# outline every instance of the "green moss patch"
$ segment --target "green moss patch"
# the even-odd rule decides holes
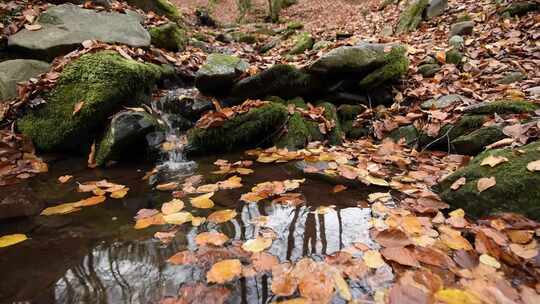
[[[528,113],[533,112],[540,108],[540,106],[537,104],[523,100],[498,100],[500,101],[485,102],[468,107],[464,110],[465,113],[476,114],[513,114]]]
[[[410,31],[416,29],[419,24],[422,20],[422,14],[424,10],[429,4],[429,0],[416,0],[409,5],[401,14],[396,30],[397,33],[402,33]]]
[[[389,53],[384,55],[384,65],[380,67],[363,78],[359,83],[360,88],[365,89],[371,88],[378,87],[386,83],[397,80],[407,72],[409,67],[409,61],[405,54],[405,48],[401,46],[397,47],[393,47]]]
[[[188,39],[185,30],[181,29],[177,24],[173,23],[168,23],[163,25],[149,29],[149,32],[151,36],[151,43],[157,47],[161,48],[175,52],[181,50],[186,46]]]

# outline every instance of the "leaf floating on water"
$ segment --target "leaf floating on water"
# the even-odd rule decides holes
[[[202,185],[198,187],[197,186],[196,192],[199,193],[211,193],[215,192],[219,190],[219,186],[216,184],[208,184],[206,185]]]
[[[242,272],[242,266],[239,259],[228,259],[215,263],[207,274],[207,283],[216,283],[221,284],[229,282],[240,276]]]
[[[26,235],[24,234],[12,234],[10,235],[5,235],[0,237],[0,248],[2,247],[6,247],[11,246],[24,241],[28,239]]]
[[[191,222],[193,226],[197,227],[201,225],[206,222],[206,218],[204,217],[193,217]]]
[[[204,232],[199,234],[195,237],[195,241],[198,246],[203,246],[209,244],[216,246],[221,246],[226,243],[229,239],[230,238],[226,235],[222,233],[218,232]]]
[[[239,188],[243,186],[241,182],[242,180],[242,178],[238,176],[233,176],[224,181],[218,182],[219,188],[222,189],[234,189]]]
[[[363,259],[365,263],[368,267],[376,269],[381,267],[386,264],[382,258],[380,253],[378,251],[374,250],[369,250],[365,252],[364,251]]]
[[[318,214],[322,215],[327,214],[331,212],[335,212],[335,206],[333,205],[329,206],[322,206],[318,207],[315,211],[316,214]]]
[[[82,209],[80,208],[75,207],[74,203],[64,203],[66,204],[61,204],[53,207],[49,207],[45,209],[41,212],[41,215],[47,216],[54,215],[59,215],[66,214],[74,212],[79,211]]]
[[[333,187],[332,192],[334,193],[338,193],[343,191],[347,189],[347,187],[343,185],[337,185]]]
[[[536,160],[536,161],[531,162],[527,164],[527,169],[532,172],[536,172],[540,171],[540,160]]]
[[[455,191],[459,189],[462,186],[466,184],[466,178],[464,177],[462,177],[458,179],[449,187],[454,191]]]
[[[161,242],[166,244],[171,242],[172,240],[175,236],[177,232],[175,229],[174,231],[166,232],[157,232],[154,234],[154,238],[156,238],[160,240]]]
[[[195,263],[197,259],[195,254],[191,251],[187,250],[176,253],[166,261],[168,262],[175,265],[189,265]]]
[[[237,213],[235,210],[229,209],[226,209],[222,210],[216,211],[209,215],[207,219],[210,222],[215,224],[219,224],[224,223],[231,220],[236,217]]]
[[[214,202],[210,199],[214,194],[214,192],[212,192],[193,198],[189,199],[192,206],[200,209],[208,209],[214,207]]]
[[[166,224],[166,223],[162,214],[161,213],[157,213],[157,214],[139,219],[136,222],[134,229],[142,229],[155,225],[162,225]]]
[[[384,202],[389,200],[393,198],[389,192],[385,193],[378,192],[376,193],[372,193],[368,195],[368,200],[369,202],[382,201]]]
[[[443,289],[435,292],[435,299],[446,304],[482,304],[482,301],[473,294],[469,292],[463,290],[455,289]]]
[[[487,166],[494,167],[502,163],[510,161],[508,159],[508,158],[500,156],[495,156],[491,155],[483,159],[480,165],[483,166]]]
[[[257,238],[248,240],[242,245],[242,249],[246,251],[254,253],[258,253],[263,251],[270,247],[272,244],[272,239],[270,238],[258,237]]]
[[[106,197],[104,196],[95,196],[73,203],[74,208],[75,207],[84,207],[96,205],[102,203],[106,200]]]
[[[122,189],[111,192],[110,197],[114,199],[119,199],[124,198],[127,194],[129,190],[129,188],[126,188]]]
[[[180,211],[184,208],[184,202],[178,199],[174,199],[170,201],[162,204],[161,209],[162,213],[165,215],[167,215],[179,212]]]
[[[175,213],[166,215],[163,216],[164,221],[169,224],[180,225],[191,221],[192,219],[192,214],[188,212],[179,212]]]
[[[495,186],[496,185],[496,181],[495,177],[490,177],[488,178],[480,178],[477,183],[477,188],[479,192],[482,192],[486,190]]]
[[[266,163],[271,163],[277,161],[279,158],[279,156],[271,155],[262,155],[262,154],[257,158],[257,162]]]
[[[63,175],[65,176],[60,176],[58,179],[59,182],[63,184],[66,183],[72,179],[74,177],[71,175]]]
[[[171,191],[177,189],[179,185],[177,182],[168,182],[170,183],[161,184],[157,185],[156,188],[157,190],[162,191]]]

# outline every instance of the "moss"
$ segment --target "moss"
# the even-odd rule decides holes
[[[342,104],[344,105],[341,105],[337,108],[337,112],[340,120],[343,121],[352,120],[356,119],[357,116],[362,113],[366,110],[366,107],[362,105],[356,105]]]
[[[446,52],[446,62],[452,64],[459,65],[461,62],[463,58],[463,54],[457,50],[456,49],[452,49]]]
[[[253,44],[257,43],[258,41],[257,37],[254,35],[249,33],[245,33],[240,31],[236,31],[236,32],[231,33],[233,40],[240,43]]]
[[[289,53],[291,55],[304,53],[304,51],[312,49],[314,43],[314,39],[313,38],[309,33],[305,32],[304,32],[294,37],[295,42],[293,46]]]
[[[411,146],[418,142],[419,137],[419,133],[415,126],[413,125],[410,125],[406,126],[400,127],[392,131],[388,136],[392,139],[397,142],[403,138],[404,139],[406,144]]]
[[[185,30],[181,29],[177,24],[173,23],[168,23],[163,25],[149,29],[152,44],[159,48],[166,49],[175,52],[183,49],[186,45],[188,40],[186,34]]]
[[[537,104],[523,100],[498,100],[500,101],[489,102],[485,102],[475,105],[469,107],[464,110],[466,113],[475,114],[513,114],[528,113],[533,112],[540,108],[540,106]]]
[[[335,123],[334,128],[326,135],[326,139],[329,145],[338,145],[342,143],[345,136],[344,135],[337,113],[336,107],[332,104],[328,102],[321,101],[317,103],[317,106],[325,108],[324,114],[323,114],[326,119]]]
[[[499,126],[490,126],[488,127],[484,127],[473,131],[466,135],[462,135],[451,141],[451,143],[457,153],[462,154],[471,155],[475,155],[483,151],[486,146],[502,139],[506,137]]]
[[[106,51],[93,54],[88,54],[69,64],[62,73],[55,87],[46,97],[47,103],[40,108],[27,114],[19,121],[18,126],[21,131],[32,139],[37,148],[44,151],[71,150],[77,150],[87,148],[97,133],[103,126],[108,117],[123,105],[130,103],[135,103],[149,97],[154,84],[161,76],[163,69],[153,64],[144,64],[131,60],[126,59],[114,52]],[[76,115],[72,114],[76,104],[84,100],[84,105]]]
[[[237,116],[232,119],[225,122],[222,126],[213,128],[203,129],[197,128],[193,129],[188,132],[188,152],[198,154],[221,152],[231,151],[237,149],[249,147],[257,147],[269,141],[273,135],[283,127],[286,121],[288,114],[286,107],[282,105],[274,103],[270,103],[261,107],[253,109],[246,113]]]
[[[370,73],[359,82],[360,88],[365,89],[377,87],[381,86],[387,82],[396,80],[406,73],[409,67],[409,61],[405,54],[405,48],[401,46],[397,47],[393,47],[391,51],[387,54],[385,54],[384,59],[385,64],[374,71]]]
[[[347,120],[345,121],[341,121],[340,124],[343,132],[346,138],[353,139],[357,139],[368,135],[369,134],[369,130],[365,128],[354,126],[354,120]]]
[[[177,8],[167,0],[127,0],[128,4],[138,7],[147,12],[152,11],[159,15],[165,16],[169,19],[176,22],[180,21],[181,15]]]
[[[467,166],[460,169],[441,182],[437,188],[442,198],[454,208],[463,208],[469,216],[479,217],[496,212],[519,212],[535,220],[540,220],[540,186],[540,173],[530,171],[526,168],[528,163],[540,159],[540,142],[535,142],[520,148],[524,153],[509,148],[486,151],[478,156]],[[500,156],[508,158],[508,162],[502,163],[494,167],[486,166],[480,166],[481,161],[489,156]],[[478,180],[485,177],[495,177],[496,185],[480,193],[477,189]],[[460,177],[465,177],[467,183],[455,191],[449,188]]]
[[[311,141],[311,135],[310,130],[307,126],[303,117],[299,113],[295,113],[289,117],[284,133],[274,140],[274,144],[278,147],[285,147],[292,150],[301,148],[305,147],[307,143]]]
[[[417,28],[422,19],[422,14],[424,10],[429,4],[429,0],[416,0],[409,5],[401,14],[396,30],[397,33],[402,33],[411,31]]]
[[[482,115],[463,115],[457,122],[453,124],[447,124],[443,126],[436,137],[431,137],[424,133],[421,133],[419,137],[419,142],[420,146],[424,147],[429,144],[431,148],[436,148],[449,149],[451,141],[461,136],[471,132],[479,128],[483,125],[486,120],[486,116]]]
[[[292,21],[288,23],[287,22],[286,28],[290,30],[298,30],[303,28],[304,26],[302,22],[298,21]]]

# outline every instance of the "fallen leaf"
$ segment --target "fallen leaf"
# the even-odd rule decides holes
[[[482,192],[496,185],[496,181],[495,177],[490,177],[488,178],[480,178],[477,182],[477,188],[479,192]]]
[[[369,250],[365,252],[364,251],[363,259],[366,265],[371,268],[379,268],[386,264],[385,263],[381,256],[381,255],[378,251],[374,250]]]
[[[36,24],[28,25],[30,24],[25,24],[24,26],[27,30],[32,31],[37,31],[41,29],[42,29],[42,26],[40,24]]]
[[[540,160],[535,160],[537,161],[533,161],[527,164],[527,169],[532,172],[540,171]]]
[[[479,258],[480,262],[484,264],[492,267],[496,269],[500,268],[501,266],[501,264],[493,257],[487,254],[481,254]]]
[[[64,203],[66,204],[61,204],[53,207],[49,207],[45,209],[41,212],[41,215],[47,216],[54,215],[59,215],[66,214],[74,212],[81,210],[81,209],[74,206],[74,203]]]
[[[509,249],[515,254],[524,259],[531,259],[537,256],[539,252],[537,247],[536,246],[532,246],[515,244],[510,244]]]
[[[155,225],[162,225],[166,224],[166,223],[162,214],[158,213],[151,216],[146,217],[138,219],[137,220],[134,229],[142,229]]]
[[[473,294],[463,290],[455,289],[443,289],[435,292],[435,299],[442,302],[446,304],[482,304],[482,301]]]
[[[192,214],[188,212],[179,212],[175,213],[166,215],[163,216],[164,221],[169,224],[181,225],[192,220]]]
[[[270,247],[272,244],[272,239],[270,238],[258,237],[257,238],[248,240],[242,245],[242,249],[246,251],[254,253],[258,253],[263,251]]]
[[[65,176],[60,176],[58,179],[59,182],[63,184],[68,182],[69,181],[74,177],[70,175],[63,175]]]
[[[216,211],[211,214],[207,218],[209,222],[216,224],[224,223],[236,217],[237,213],[235,210],[229,209],[226,209],[222,210]]]
[[[110,197],[114,199],[119,199],[124,198],[127,194],[129,190],[129,188],[125,188],[111,192]]]
[[[156,188],[157,190],[162,191],[169,191],[177,189],[179,185],[177,182],[168,182],[170,183],[161,184],[157,185]]]
[[[347,187],[343,185],[336,185],[332,190],[333,193],[336,193],[341,192],[347,189]]]
[[[455,191],[459,189],[462,186],[466,184],[466,178],[464,177],[462,177],[458,179],[450,186],[451,189]]]
[[[180,211],[184,208],[184,202],[178,199],[174,199],[170,201],[162,204],[161,208],[161,212],[165,215],[167,215],[179,212]]]
[[[81,102],[77,102],[74,106],[73,113],[72,111],[72,116],[73,116],[80,112],[85,103],[84,101],[79,101]]]
[[[197,227],[204,223],[206,220],[206,218],[204,217],[193,217],[191,222],[193,226]]]
[[[414,267],[418,267],[420,266],[413,251],[408,249],[404,247],[393,247],[389,248],[385,248],[381,250],[381,253],[384,258],[388,260],[394,261],[402,265]]]
[[[190,201],[191,205],[197,208],[202,209],[208,209],[214,207],[214,202],[210,199],[214,194],[214,192],[212,192],[193,198],[191,198]]]
[[[102,203],[106,200],[106,197],[104,196],[94,196],[89,198],[81,200],[77,202],[72,203],[74,208],[75,206],[76,208],[80,207],[84,207],[96,205]]]
[[[340,272],[336,270],[332,272],[335,285],[336,289],[339,293],[340,297],[347,301],[351,301],[352,299],[352,295],[349,289],[349,287],[347,283],[340,273],[338,273]]]
[[[483,159],[480,165],[483,166],[487,166],[494,167],[501,163],[508,162],[508,158],[500,156],[495,156],[491,155]]]
[[[26,235],[24,234],[12,234],[10,235],[5,235],[0,237],[0,248],[2,247],[6,247],[11,246],[24,241],[28,239]]]
[[[216,246],[221,246],[226,243],[229,239],[228,236],[222,233],[218,232],[204,232],[199,234],[195,237],[195,241],[197,245],[202,246],[209,244]]]
[[[215,283],[222,284],[231,281],[242,274],[242,266],[239,259],[229,259],[225,260],[216,263],[212,267],[207,274],[207,283]]]

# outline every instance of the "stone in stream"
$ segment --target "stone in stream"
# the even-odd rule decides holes
[[[30,111],[18,121],[18,127],[21,132],[30,138],[38,149],[44,151],[75,151],[86,152],[95,137],[103,128],[108,118],[123,106],[130,105],[137,105],[143,101],[149,100],[151,92],[155,84],[166,72],[162,67],[152,64],[145,64],[132,60],[127,59],[112,51],[104,51],[85,55],[67,65],[62,72],[55,87],[50,92],[43,96],[47,102],[37,109]],[[75,107],[80,107],[79,112]]]
[[[448,7],[448,0],[430,0],[424,12],[425,18],[429,20],[435,17],[443,14],[444,12]]]
[[[53,6],[41,14],[36,23],[42,26],[40,30],[32,31],[24,29],[8,38],[8,48],[14,52],[19,52],[33,57],[51,60],[57,56],[67,53],[78,47],[84,40],[96,40],[108,43],[115,43],[124,44],[135,47],[148,47],[150,43],[150,34],[141,26],[142,17],[129,11],[125,14],[113,12],[98,12],[94,10],[86,9],[70,4],[65,4],[57,6]]]
[[[540,220],[540,208],[538,204],[540,200],[540,173],[528,170],[527,165],[531,162],[540,160],[540,142],[537,141],[519,148],[519,152],[510,148],[492,150],[484,152],[473,159],[470,164],[458,170],[443,180],[437,187],[442,199],[454,208],[463,208],[468,216],[479,217],[498,212],[515,212],[526,215],[535,220]],[[494,167],[486,166],[481,166],[482,161],[490,156],[504,157],[509,160]],[[496,185],[482,192],[478,192],[478,183],[481,178],[495,178]],[[457,190],[451,190],[451,185],[463,176],[467,182]]]
[[[175,52],[183,49],[186,45],[188,41],[185,30],[181,28],[175,23],[170,22],[165,24],[155,27],[148,29],[151,36],[151,43],[157,47],[161,48]]]
[[[13,185],[0,187],[0,220],[18,217],[30,216],[39,214],[45,205],[43,200],[37,197],[31,188],[23,184],[18,185]]]
[[[196,75],[195,85],[203,94],[210,95],[218,95],[227,94],[231,89],[235,81],[249,68],[249,64],[244,60],[234,56],[221,54],[210,54],[207,59],[204,65],[201,66]]]
[[[314,44],[314,40],[310,33],[306,32],[304,32],[299,34],[294,37],[294,44],[292,48],[288,53],[292,55],[305,53],[304,52],[304,51],[312,49]]]
[[[51,66],[47,63],[42,61],[34,60],[15,59],[2,62],[0,62],[0,102],[8,100],[17,97],[17,83],[27,81],[31,78],[48,71]]]
[[[458,22],[453,24],[450,29],[450,32],[449,37],[450,37],[458,35],[462,36],[467,35],[471,35],[473,31],[474,26],[474,22],[472,21],[461,21],[463,22]]]
[[[114,116],[104,136],[98,144],[97,147],[95,161],[98,166],[104,165],[110,161],[116,161],[131,158],[142,158],[141,155],[145,153],[146,143],[146,135],[151,132],[159,128],[157,121],[151,115],[146,112],[126,111],[122,111]]]
[[[429,0],[416,0],[411,2],[407,8],[401,13],[396,29],[396,33],[403,33],[415,30],[419,24],[422,20],[422,16],[425,9],[429,5]]]

